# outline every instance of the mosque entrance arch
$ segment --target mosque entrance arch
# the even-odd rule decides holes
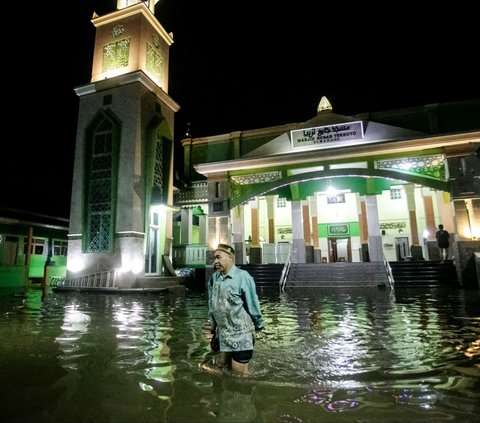
[[[353,187],[352,192],[357,192],[361,195],[378,194],[382,189],[394,184],[402,183],[406,184],[410,183],[442,191],[450,192],[450,185],[444,180],[391,170],[347,168],[308,172],[279,178],[269,182],[251,183],[260,179],[249,179],[244,177],[241,184],[237,183],[235,177],[230,177],[231,193],[230,209],[249,200],[254,197],[270,194],[279,194],[288,199],[303,199],[314,192],[327,190],[332,181],[340,182],[343,188]]]
[[[242,205],[257,216],[262,214],[258,205],[262,200],[271,205],[281,199],[288,202],[293,212],[282,212],[282,216],[291,216],[291,222],[280,222],[283,219],[275,217],[271,212],[266,220],[256,222],[255,218],[255,232],[252,232],[253,244],[262,250],[265,247],[271,248],[277,241],[279,225],[290,225],[292,249],[302,251],[305,244],[307,261],[313,256],[315,260],[330,262],[379,261],[386,252],[391,260],[404,260],[411,255],[411,246],[422,248],[422,232],[428,227],[431,233],[435,226],[435,219],[432,213],[429,214],[425,210],[433,211],[437,207],[437,200],[432,197],[432,192],[449,192],[450,188],[445,179],[445,173],[432,171],[422,175],[405,169],[376,169],[368,166],[362,168],[326,168],[283,175],[281,171],[258,172],[253,177],[229,175],[229,209]],[[401,201],[391,204],[388,212],[385,212],[385,204],[394,199],[395,191],[401,192]],[[331,226],[347,228],[345,233],[330,234]],[[389,228],[385,240],[380,233],[382,224]],[[415,211],[415,196],[421,210],[418,219]],[[379,219],[377,201],[382,203],[382,219]],[[397,231],[400,227],[407,228],[403,237]],[[426,251],[417,251],[419,257],[426,255]],[[262,232],[255,243],[254,233]],[[308,215],[312,212],[315,214],[315,221]],[[266,218],[266,211],[263,212],[264,219]],[[266,229],[268,225],[274,229]],[[264,205],[263,210],[269,208]]]

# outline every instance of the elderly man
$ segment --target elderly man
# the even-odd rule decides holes
[[[230,366],[233,371],[243,375],[248,374],[248,364],[253,355],[256,331],[263,330],[265,326],[261,311],[254,280],[248,272],[235,266],[234,261],[234,249],[226,244],[219,244],[214,252],[214,272],[209,279],[207,286],[208,292],[208,310],[209,318],[212,324],[212,331],[219,341],[219,350],[221,354],[221,363]]]

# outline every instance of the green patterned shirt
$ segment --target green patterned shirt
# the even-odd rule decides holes
[[[217,270],[212,274],[208,283],[208,311],[209,317],[217,332],[220,342],[220,351],[225,352],[252,350],[254,345],[255,330],[263,329],[265,325],[262,315],[254,281],[251,275],[246,271],[239,268],[234,265],[224,278]]]

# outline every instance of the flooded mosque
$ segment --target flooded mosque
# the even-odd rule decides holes
[[[213,250],[219,242],[234,245],[237,264],[302,264],[327,268],[335,263],[353,266],[359,263],[383,263],[418,260],[440,260],[435,235],[439,223],[451,234],[450,260],[454,261],[460,281],[463,285],[478,286],[478,265],[480,246],[480,100],[428,105],[384,112],[368,112],[352,116],[337,115],[328,99],[322,96],[309,121],[198,138],[187,133],[183,139],[185,184],[174,188],[174,117],[180,106],[168,94],[169,72],[169,49],[173,42],[173,34],[167,32],[154,15],[155,2],[118,0],[117,10],[102,16],[93,15],[92,22],[96,29],[91,82],[75,88],[79,101],[79,110],[68,239],[67,271],[63,286],[129,289],[145,287],[156,288],[177,279],[180,269],[195,269],[198,280],[207,277],[211,268]]]
[[[442,104],[389,112],[344,116],[334,113],[328,99],[322,97],[316,114],[309,121],[201,138],[186,137],[182,141],[188,186],[173,190],[173,126],[175,112],[181,107],[168,95],[169,48],[174,39],[154,17],[154,3],[118,1],[117,11],[91,19],[96,30],[91,84],[75,88],[80,100],[68,250],[68,279],[80,274],[115,273],[115,283],[121,287],[135,286],[140,280],[172,275],[172,268],[201,268],[210,265],[213,248],[221,241],[235,246],[237,263],[281,263],[291,259],[291,263],[376,262],[403,260],[413,257],[437,259],[435,232],[441,222],[453,236],[452,256],[469,261],[474,251],[480,251],[480,178],[478,100],[461,104]]]

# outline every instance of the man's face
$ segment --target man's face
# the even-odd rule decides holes
[[[214,252],[214,260],[213,264],[215,269],[219,271],[222,275],[226,275],[229,271],[233,265],[233,257],[222,251],[218,250]]]

